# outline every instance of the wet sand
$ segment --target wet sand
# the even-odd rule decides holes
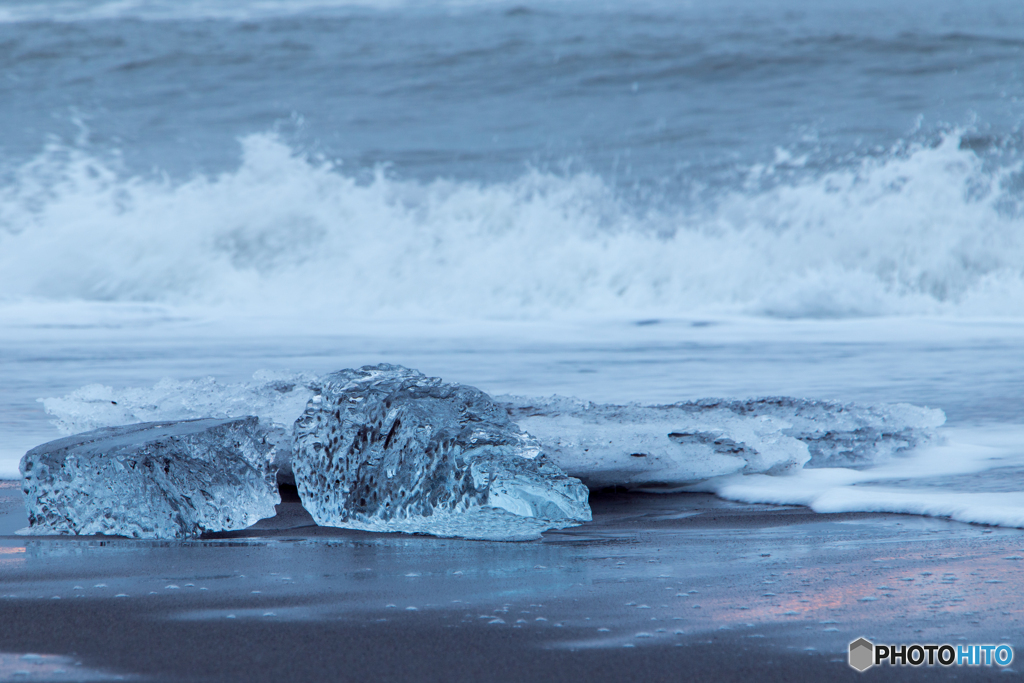
[[[847,643],[863,636],[878,642],[1010,643],[1019,654],[1023,615],[1018,578],[1024,566],[1024,532],[908,516],[867,514],[818,515],[803,508],[733,504],[703,494],[659,495],[594,494],[594,522],[528,543],[475,542],[317,528],[292,495],[278,508],[279,515],[248,530],[185,542],[152,542],[110,538],[36,538],[11,535],[26,522],[15,483],[0,483],[0,680],[307,681],[493,681],[864,680],[870,678],[985,680],[1015,678],[1020,667],[875,667],[860,675],[846,665]]]

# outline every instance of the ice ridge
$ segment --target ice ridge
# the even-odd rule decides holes
[[[512,420],[540,441],[536,444],[556,466],[594,488],[616,486],[670,489],[724,474],[739,473],[781,474],[802,467],[867,467],[941,439],[936,430],[946,420],[942,411],[905,404],[864,404],[779,397],[748,400],[709,399],[665,405],[597,404],[564,397],[537,398],[508,396],[497,398]],[[211,379],[188,381],[163,380],[154,387],[117,389],[93,384],[62,398],[44,399],[44,406],[64,432],[144,420],[170,420],[209,416],[258,415],[276,449],[276,463],[287,471],[291,454],[293,422],[327,381],[341,382],[340,377],[257,373],[251,382],[224,385]]]
[[[543,399],[508,396],[499,398],[517,423],[537,437],[546,453],[568,473],[579,478],[591,487],[664,488],[680,487],[727,474],[780,474],[803,467],[858,467],[870,465],[937,439],[934,430],[946,421],[942,411],[905,404],[869,405],[777,397],[742,401],[710,399],[657,406],[596,404],[559,396]]]

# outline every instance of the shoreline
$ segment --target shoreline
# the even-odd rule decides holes
[[[1008,642],[1023,629],[1016,584],[1024,553],[1024,531],[891,514],[858,513],[818,514],[805,508],[731,503],[706,494],[592,494],[593,523],[544,535],[542,541],[515,543],[471,541],[315,527],[296,500],[285,499],[276,516],[244,531],[220,533],[192,541],[137,541],[112,537],[13,537],[10,504],[0,510],[0,599],[6,627],[0,633],[0,681],[16,667],[68,665],[92,677],[69,678],[54,674],[45,680],[107,680],[116,675],[157,680],[502,680],[624,679],[678,680],[679,676],[806,681],[859,675],[846,664],[846,645],[860,636],[879,642]],[[871,673],[908,679],[927,677],[988,678],[1002,670],[995,667],[879,667]],[[18,491],[0,487],[8,504]]]

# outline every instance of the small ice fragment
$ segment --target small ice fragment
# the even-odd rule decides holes
[[[409,572],[411,573],[407,573],[403,576],[408,577],[417,577],[421,576],[421,574],[417,572]]]
[[[406,611],[418,611],[418,608],[414,606],[408,606],[404,609],[406,609]]]
[[[876,601],[878,598],[875,596],[864,596],[859,599],[859,601],[863,602]]]
[[[171,584],[165,587],[165,589],[179,589],[181,588],[177,585]]]
[[[115,595],[115,598],[125,598],[129,597],[128,594],[122,593],[120,593]]]
[[[233,614],[230,614],[226,615],[226,618],[231,619],[235,619],[236,617],[237,616]]]
[[[598,632],[610,632],[610,629],[608,628],[602,627],[597,629]]]
[[[265,617],[272,617],[277,615],[273,612],[264,612],[263,615]]]
[[[106,584],[102,583],[98,583],[93,586],[93,588],[106,588],[107,586]]]
[[[654,636],[651,633],[647,632],[639,632],[635,634],[636,639],[637,638],[650,638]]]
[[[503,619],[496,617],[488,621],[488,624],[504,624],[506,623]]]
[[[543,622],[549,621],[546,618],[542,617],[538,617],[534,619],[536,620],[534,621]]]

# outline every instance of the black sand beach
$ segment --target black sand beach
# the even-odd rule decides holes
[[[862,635],[876,642],[1017,643],[1023,615],[1016,587],[1024,554],[1024,532],[899,515],[819,515],[802,508],[734,504],[701,494],[659,495],[594,494],[594,522],[528,543],[489,543],[316,528],[288,489],[277,516],[250,529],[189,542],[151,542],[112,538],[22,537],[12,533],[26,523],[16,482],[3,482],[0,535],[0,680],[306,681],[821,680],[872,678],[983,680],[1016,676],[1017,662],[1009,667],[875,667],[860,675],[846,665],[847,644]]]

